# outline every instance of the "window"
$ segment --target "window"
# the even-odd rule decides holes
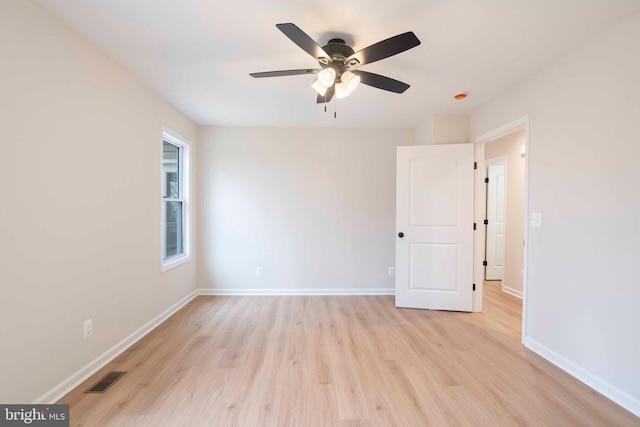
[[[163,134],[162,147],[162,204],[161,208],[162,230],[161,236],[162,240],[162,272],[167,270],[190,260],[189,241],[188,185],[189,179],[189,145],[182,139],[165,130]]]

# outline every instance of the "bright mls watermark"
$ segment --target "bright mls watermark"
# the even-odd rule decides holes
[[[4,405],[0,405],[0,427],[11,426],[21,426],[56,427],[69,427],[69,405],[60,404],[48,405],[18,405],[20,404]]]

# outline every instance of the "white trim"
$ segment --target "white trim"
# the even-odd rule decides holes
[[[523,342],[525,346],[542,357],[611,400],[634,414],[640,417],[640,401],[634,397],[616,387],[610,383],[593,374],[542,344],[527,336]]]
[[[524,208],[525,212],[524,219],[524,241],[523,286],[522,296],[523,300],[522,313],[522,330],[521,341],[524,342],[528,329],[528,270],[529,236],[529,188],[530,132],[529,115],[524,116],[486,133],[479,135],[471,140],[472,143],[481,145],[500,138],[521,129],[525,129],[525,171]],[[483,289],[482,283],[484,269],[477,266],[482,264],[481,258],[484,254],[484,248],[477,244],[474,256],[474,264],[476,268],[476,274],[474,278],[476,285],[476,293],[474,303],[474,311],[481,311],[482,303],[481,305]],[[476,198],[476,221],[479,225],[482,221],[483,209],[486,203],[486,198],[484,186],[477,186]],[[484,151],[482,151],[482,158],[478,160],[478,170],[485,170],[484,163]],[[478,241],[485,241],[481,237]],[[476,176],[477,182],[480,177]]]
[[[475,144],[484,144],[495,140],[505,136],[516,131],[524,128],[528,128],[529,122],[529,116],[527,115],[513,121],[499,127],[493,130],[480,135],[474,138],[470,141]]]
[[[380,295],[395,295],[395,288],[384,288],[378,289],[374,288],[364,289],[353,288],[343,289],[219,289],[201,288],[197,290],[199,295],[222,296],[294,296],[311,295],[320,296],[324,295],[328,296],[333,295],[371,296]]]
[[[473,312],[482,312],[483,308],[483,302],[482,298],[483,292],[484,267],[482,264],[485,248],[485,233],[479,232],[485,214],[482,210],[486,211],[485,204],[486,201],[481,199],[480,194],[485,186],[484,179],[486,173],[486,169],[484,165],[484,145],[480,144],[474,144],[474,159],[477,165],[474,177],[474,221],[476,224],[476,230],[474,234],[473,271],[473,281],[476,286],[476,290],[473,294]]]
[[[183,254],[183,255],[173,257],[163,261],[161,267],[160,272],[162,273],[164,272],[191,261],[192,257],[189,253],[188,255]]]
[[[67,378],[51,389],[33,401],[32,404],[53,404],[63,397],[87,379],[137,342],[191,301],[198,295],[197,291],[193,291],[138,329]]]
[[[502,155],[489,159],[485,159],[484,165],[485,169],[489,166],[491,165],[500,164],[506,165],[507,161],[507,157],[506,155]]]
[[[164,202],[176,199],[169,199],[163,198],[163,189],[161,184],[160,193],[160,213],[161,211],[160,232],[160,272],[163,273],[178,266],[191,261],[192,257],[192,249],[191,226],[192,219],[191,212],[191,196],[190,192],[191,182],[191,142],[186,138],[166,127],[162,125],[161,140],[162,144],[166,141],[179,147],[181,154],[179,157],[180,167],[182,171],[182,175],[180,180],[181,200],[183,206],[182,219],[182,225],[183,253],[171,258],[164,260],[164,216]],[[160,166],[163,162],[163,152],[161,143],[160,158]],[[164,181],[162,166],[160,169],[161,183]]]
[[[506,286],[504,286],[504,282],[503,281],[502,290],[502,291],[513,296],[518,298],[523,299],[523,295],[522,291],[517,290]]]

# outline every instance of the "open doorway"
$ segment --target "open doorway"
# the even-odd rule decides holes
[[[485,280],[490,285],[499,286],[502,291],[522,299],[524,267],[524,210],[525,170],[525,129],[520,129],[484,144],[485,190],[486,197],[485,220]]]
[[[475,296],[474,310],[481,311],[484,304],[487,307],[498,299],[502,302],[509,301],[518,306],[514,312],[522,313],[522,336],[526,336],[526,232],[527,192],[526,188],[527,176],[527,131],[528,119],[524,117],[475,139],[477,168],[476,183],[476,221],[479,233],[476,234],[476,245],[474,251],[475,281],[479,288]]]

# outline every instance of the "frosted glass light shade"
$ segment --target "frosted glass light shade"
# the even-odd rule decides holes
[[[324,87],[317,79],[311,86],[320,96],[324,96],[326,94],[327,88],[328,87]]]
[[[344,82],[340,82],[342,83],[336,83],[335,88],[335,94],[336,98],[341,99],[346,97],[350,95],[352,93],[351,92],[347,87]]]
[[[336,73],[334,69],[332,68],[326,68],[324,69],[318,73],[318,81],[323,87],[328,88],[333,85],[335,81]]]
[[[347,89],[351,92],[352,92],[357,88],[360,83],[360,77],[349,71],[345,71],[342,75],[341,77],[341,81],[345,84]]]

